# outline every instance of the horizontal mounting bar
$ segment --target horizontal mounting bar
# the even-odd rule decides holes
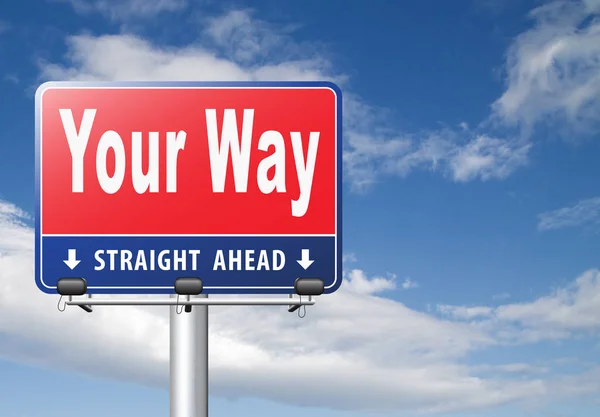
[[[68,305],[75,305],[80,306],[85,305],[90,306],[94,305],[115,306],[139,306],[158,305],[167,306],[178,305],[182,306],[189,305],[204,305],[227,306],[253,306],[257,305],[272,306],[299,306],[314,305],[315,301],[310,298],[306,300],[292,299],[271,299],[267,298],[259,299],[224,299],[204,298],[187,300],[185,296],[181,296],[179,302],[174,298],[160,300],[142,299],[108,299],[88,298],[77,300],[73,299],[65,302]]]

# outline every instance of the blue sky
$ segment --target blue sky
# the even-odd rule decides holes
[[[319,302],[303,321],[272,308],[213,309],[211,315],[211,416],[236,414],[342,416],[439,414],[458,417],[474,412],[487,416],[596,416],[600,407],[600,365],[597,360],[600,323],[600,193],[598,189],[600,145],[600,1],[560,1],[480,0],[421,2],[260,0],[246,3],[184,0],[34,0],[8,3],[0,9],[0,235],[0,386],[0,416],[47,417],[70,414],[66,401],[89,416],[143,414],[150,417],[167,414],[168,325],[166,310],[141,308],[101,309],[88,317],[76,311],[56,312],[56,299],[40,293],[33,283],[33,235],[30,219],[34,209],[33,91],[46,80],[333,80],[343,89],[345,100],[344,246],[346,282],[339,292]]]

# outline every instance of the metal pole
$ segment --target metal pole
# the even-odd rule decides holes
[[[170,306],[170,417],[208,417],[208,305],[194,305],[190,313],[185,312],[183,306],[179,306],[180,314],[176,312],[177,306]],[[206,293],[191,298],[207,298]],[[180,296],[180,300],[184,300],[186,296]]]

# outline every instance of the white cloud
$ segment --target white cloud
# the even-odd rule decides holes
[[[404,133],[392,128],[394,118],[390,111],[366,103],[348,90],[348,76],[334,71],[332,64],[314,43],[307,45],[296,43],[290,35],[295,28],[290,26],[280,27],[255,18],[251,10],[233,10],[223,15],[205,19],[203,43],[176,48],[159,48],[131,34],[111,36],[76,36],[69,38],[69,60],[66,65],[44,63],[42,69],[43,78],[107,80],[125,79],[288,80],[330,79],[342,84],[345,92],[345,139],[344,158],[346,177],[354,190],[364,190],[386,176],[405,176],[416,170],[437,171],[456,182],[502,180],[527,163],[532,144],[524,140],[497,137],[481,127],[473,132],[464,121],[454,130],[444,129],[431,132]],[[500,122],[500,127],[520,125],[527,137],[537,122],[553,120],[567,121],[573,131],[589,131],[598,120],[600,91],[599,62],[600,45],[598,20],[588,18],[599,9],[596,0],[570,2],[556,1],[536,9],[530,14],[534,21],[533,28],[517,37],[509,50],[507,61],[507,90],[494,104],[491,119]],[[144,8],[138,8],[135,0],[123,2],[68,0],[80,11],[99,11],[116,19],[126,20],[135,9],[149,15],[164,10],[175,10],[185,6],[184,0],[144,1]]]
[[[480,135],[464,130],[458,134],[452,131],[422,132],[415,135],[399,134],[390,127],[393,118],[389,111],[366,103],[349,90],[347,76],[334,70],[332,63],[322,55],[315,52],[313,45],[299,45],[288,35],[292,28],[279,28],[252,17],[251,12],[238,10],[207,20],[205,42],[181,47],[159,47],[133,34],[94,36],[86,35],[72,36],[67,39],[68,52],[66,64],[41,62],[41,78],[56,80],[314,80],[329,79],[341,85],[344,90],[345,147],[344,154],[345,178],[355,190],[362,190],[375,182],[383,175],[397,175],[404,176],[417,169],[438,170],[449,178],[458,181],[502,179],[527,162],[528,145]]]
[[[528,143],[524,143],[517,141],[508,141],[481,135],[479,135],[465,146],[455,150],[450,160],[451,169],[455,180],[463,182],[479,177],[483,180],[494,179],[503,179],[511,174],[518,168],[527,164],[529,151],[532,145]]]
[[[408,289],[417,288],[418,286],[417,282],[414,281],[409,278],[407,278],[402,282],[401,287],[404,289]]]
[[[474,367],[474,370],[481,372],[498,372],[516,374],[545,374],[549,372],[550,368],[546,366],[541,366],[535,365],[528,363],[506,363],[508,364],[492,365],[482,365]]]
[[[396,289],[395,276],[393,275],[389,278],[378,277],[368,278],[366,274],[361,270],[357,269],[353,269],[346,275],[344,284],[346,290],[360,294],[372,294],[379,293],[383,291]]]
[[[493,309],[489,307],[470,307],[460,306],[442,305],[438,305],[437,308],[439,312],[443,314],[459,320],[472,320],[476,318],[486,317],[490,317],[493,313]]]
[[[68,38],[67,42],[69,49],[69,66],[43,62],[41,75],[43,79],[62,80],[126,80],[188,80],[195,79],[208,81],[222,79],[239,80],[243,81],[252,79],[253,75],[246,72],[232,62],[220,59],[208,51],[200,47],[192,46],[180,49],[156,48],[144,40],[132,35],[108,35],[97,37],[82,35]]]
[[[99,13],[115,21],[124,21],[136,17],[146,18],[155,16],[163,12],[172,12],[181,10],[187,6],[187,0],[49,0],[54,2],[69,3],[77,13],[84,14]]]
[[[496,294],[492,296],[492,299],[497,300],[504,300],[509,298],[512,296],[508,293],[505,292],[503,293]]]
[[[535,125],[542,122],[556,127],[567,123],[571,133],[588,133],[599,127],[600,117],[600,22],[599,18],[600,4],[597,0],[578,1],[554,1],[534,9],[529,15],[534,22],[532,28],[517,37],[509,50],[506,64],[507,74],[507,90],[493,105],[495,116],[504,123],[521,125],[529,134]]]
[[[495,308],[495,315],[498,319],[510,322],[517,322],[525,326],[543,330],[553,330],[573,332],[581,330],[592,331],[600,330],[600,271],[594,269],[586,272],[577,278],[571,286],[556,290],[552,295],[540,298],[530,303],[510,304]]]
[[[462,132],[460,137],[456,132],[445,130],[430,132],[423,132],[419,136],[391,137],[385,134],[379,135],[359,130],[346,132],[347,146],[344,153],[344,163],[348,171],[348,176],[355,189],[366,188],[376,181],[379,174],[391,174],[403,177],[418,169],[438,171],[457,182],[466,182],[478,179],[484,181],[496,179],[504,179],[515,171],[528,163],[528,153],[532,146],[530,143],[514,140],[495,138],[470,132]]]
[[[492,114],[473,132],[464,121],[457,130],[443,130],[415,135],[381,132],[374,134],[367,129],[358,129],[347,134],[349,145],[345,154],[345,162],[351,169],[349,174],[356,189],[367,187],[378,179],[378,174],[391,174],[404,176],[416,169],[438,170],[458,182],[479,180],[504,179],[528,162],[528,155],[533,146],[529,138],[537,125],[548,127],[569,139],[596,132],[600,124],[600,2],[596,0],[555,1],[534,9],[530,15],[534,22],[533,28],[516,37],[508,51],[506,62],[506,91],[492,105]],[[521,138],[499,138],[484,129],[493,125],[504,129],[517,126],[521,129]]]
[[[470,409],[501,404],[545,393],[544,382],[537,380],[504,380],[474,377],[458,360],[472,350],[494,343],[488,336],[466,324],[448,322],[407,308],[400,303],[376,296],[377,291],[390,288],[384,279],[368,279],[361,270],[352,270],[344,286],[336,294],[320,298],[303,321],[281,309],[265,307],[211,308],[210,321],[211,387],[213,394],[231,397],[254,396],[295,404],[321,406],[341,409],[424,410],[437,411]],[[58,298],[41,293],[33,284],[33,231],[20,220],[21,210],[3,201],[0,206],[0,329],[3,336],[0,355],[13,359],[164,386],[167,380],[168,364],[168,318],[166,308],[116,307],[97,307],[91,315],[71,306],[62,314],[55,309]],[[287,389],[290,375],[294,375],[294,390]]]
[[[347,253],[343,255],[343,260],[342,258],[343,264],[347,264],[357,262],[357,259],[355,254],[353,253]]]
[[[541,297],[531,302],[516,303],[501,305],[495,308],[487,306],[475,306],[471,307],[442,305],[438,306],[438,311],[444,316],[469,322],[478,319],[477,327],[488,331],[494,334],[498,341],[510,343],[527,343],[541,340],[566,339],[575,334],[584,333],[594,333],[600,331],[600,270],[591,269],[579,276],[573,283],[566,287],[557,289],[550,295]]]
[[[600,197],[596,197],[582,200],[573,205],[552,211],[541,213],[538,217],[539,221],[538,225],[538,229],[542,231],[552,230],[569,227],[574,227],[590,225],[597,225],[600,221]]]
[[[4,74],[3,80],[12,84],[19,84],[20,82],[20,80],[18,76],[14,74],[6,74],[5,76]]]
[[[548,367],[535,366],[531,364],[525,363],[512,363],[508,364],[498,365],[496,368],[504,372],[517,373],[546,373],[549,371]]]
[[[292,40],[289,36],[295,28],[291,26],[278,27],[262,20],[255,18],[253,10],[232,10],[222,15],[206,19],[206,27],[204,31],[229,59],[242,64],[255,64],[264,65],[265,61],[271,61],[279,59],[283,56],[290,60],[304,53],[302,46]],[[327,61],[322,61],[323,65],[328,65]]]
[[[275,33],[266,28],[262,31],[264,22],[255,23],[247,11],[233,10],[225,15],[216,17],[209,19],[206,31],[220,47],[224,48],[235,61],[252,62],[256,61],[257,57],[263,57],[275,46],[283,43],[283,40]]]
[[[213,394],[230,398],[253,396],[297,405],[318,406],[337,409],[430,412],[475,410],[513,402],[550,399],[563,394],[598,393],[600,389],[590,374],[567,377],[549,374],[543,378],[522,362],[468,367],[464,362],[475,351],[496,346],[506,340],[507,323],[518,321],[531,332],[536,331],[540,337],[553,337],[549,330],[600,329],[600,288],[598,271],[590,271],[577,280],[573,287],[526,304],[513,304],[495,308],[490,322],[470,321],[474,310],[463,316],[466,322],[446,320],[408,308],[401,303],[378,295],[381,291],[394,289],[393,278],[369,278],[359,269],[347,272],[345,282],[336,294],[320,297],[303,320],[279,307],[210,307],[210,345],[211,389]],[[0,201],[0,332],[2,339],[0,355],[9,359],[89,373],[111,378],[130,380],[165,387],[168,375],[168,317],[166,307],[96,307],[92,315],[70,306],[63,314],[57,311],[58,297],[41,293],[35,286],[33,278],[33,231],[26,223],[25,214],[12,204]],[[294,375],[294,390],[288,390],[290,375]],[[480,308],[483,316],[489,316],[488,311]]]

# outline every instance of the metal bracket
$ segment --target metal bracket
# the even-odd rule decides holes
[[[181,277],[176,279],[174,287],[178,300],[180,295],[185,295],[188,302],[191,295],[198,295],[202,293],[203,289],[203,283],[201,279],[196,277]],[[191,313],[192,309],[192,305],[186,303],[185,308],[185,313]]]
[[[308,301],[311,302],[312,300],[312,296],[316,296],[321,295],[324,291],[324,283],[322,279],[318,278],[297,278],[294,285],[295,292],[299,295],[300,301],[302,296],[308,296]],[[294,312],[300,308],[304,304],[290,304],[287,312]],[[288,296],[292,299],[292,293]]]
[[[69,305],[72,301],[72,297],[75,296],[85,295],[87,292],[87,281],[83,278],[78,277],[76,278],[62,278],[58,280],[57,287],[57,291],[61,296],[69,296],[68,301],[64,304]],[[93,311],[91,304],[88,303],[84,304],[77,304],[80,308],[89,313]],[[91,299],[91,294],[87,294],[87,300]]]
[[[92,313],[93,311],[92,305],[88,304],[84,304],[86,305],[79,305],[80,308],[89,313]],[[92,298],[92,296],[91,294],[87,294],[87,296],[88,300]]]

